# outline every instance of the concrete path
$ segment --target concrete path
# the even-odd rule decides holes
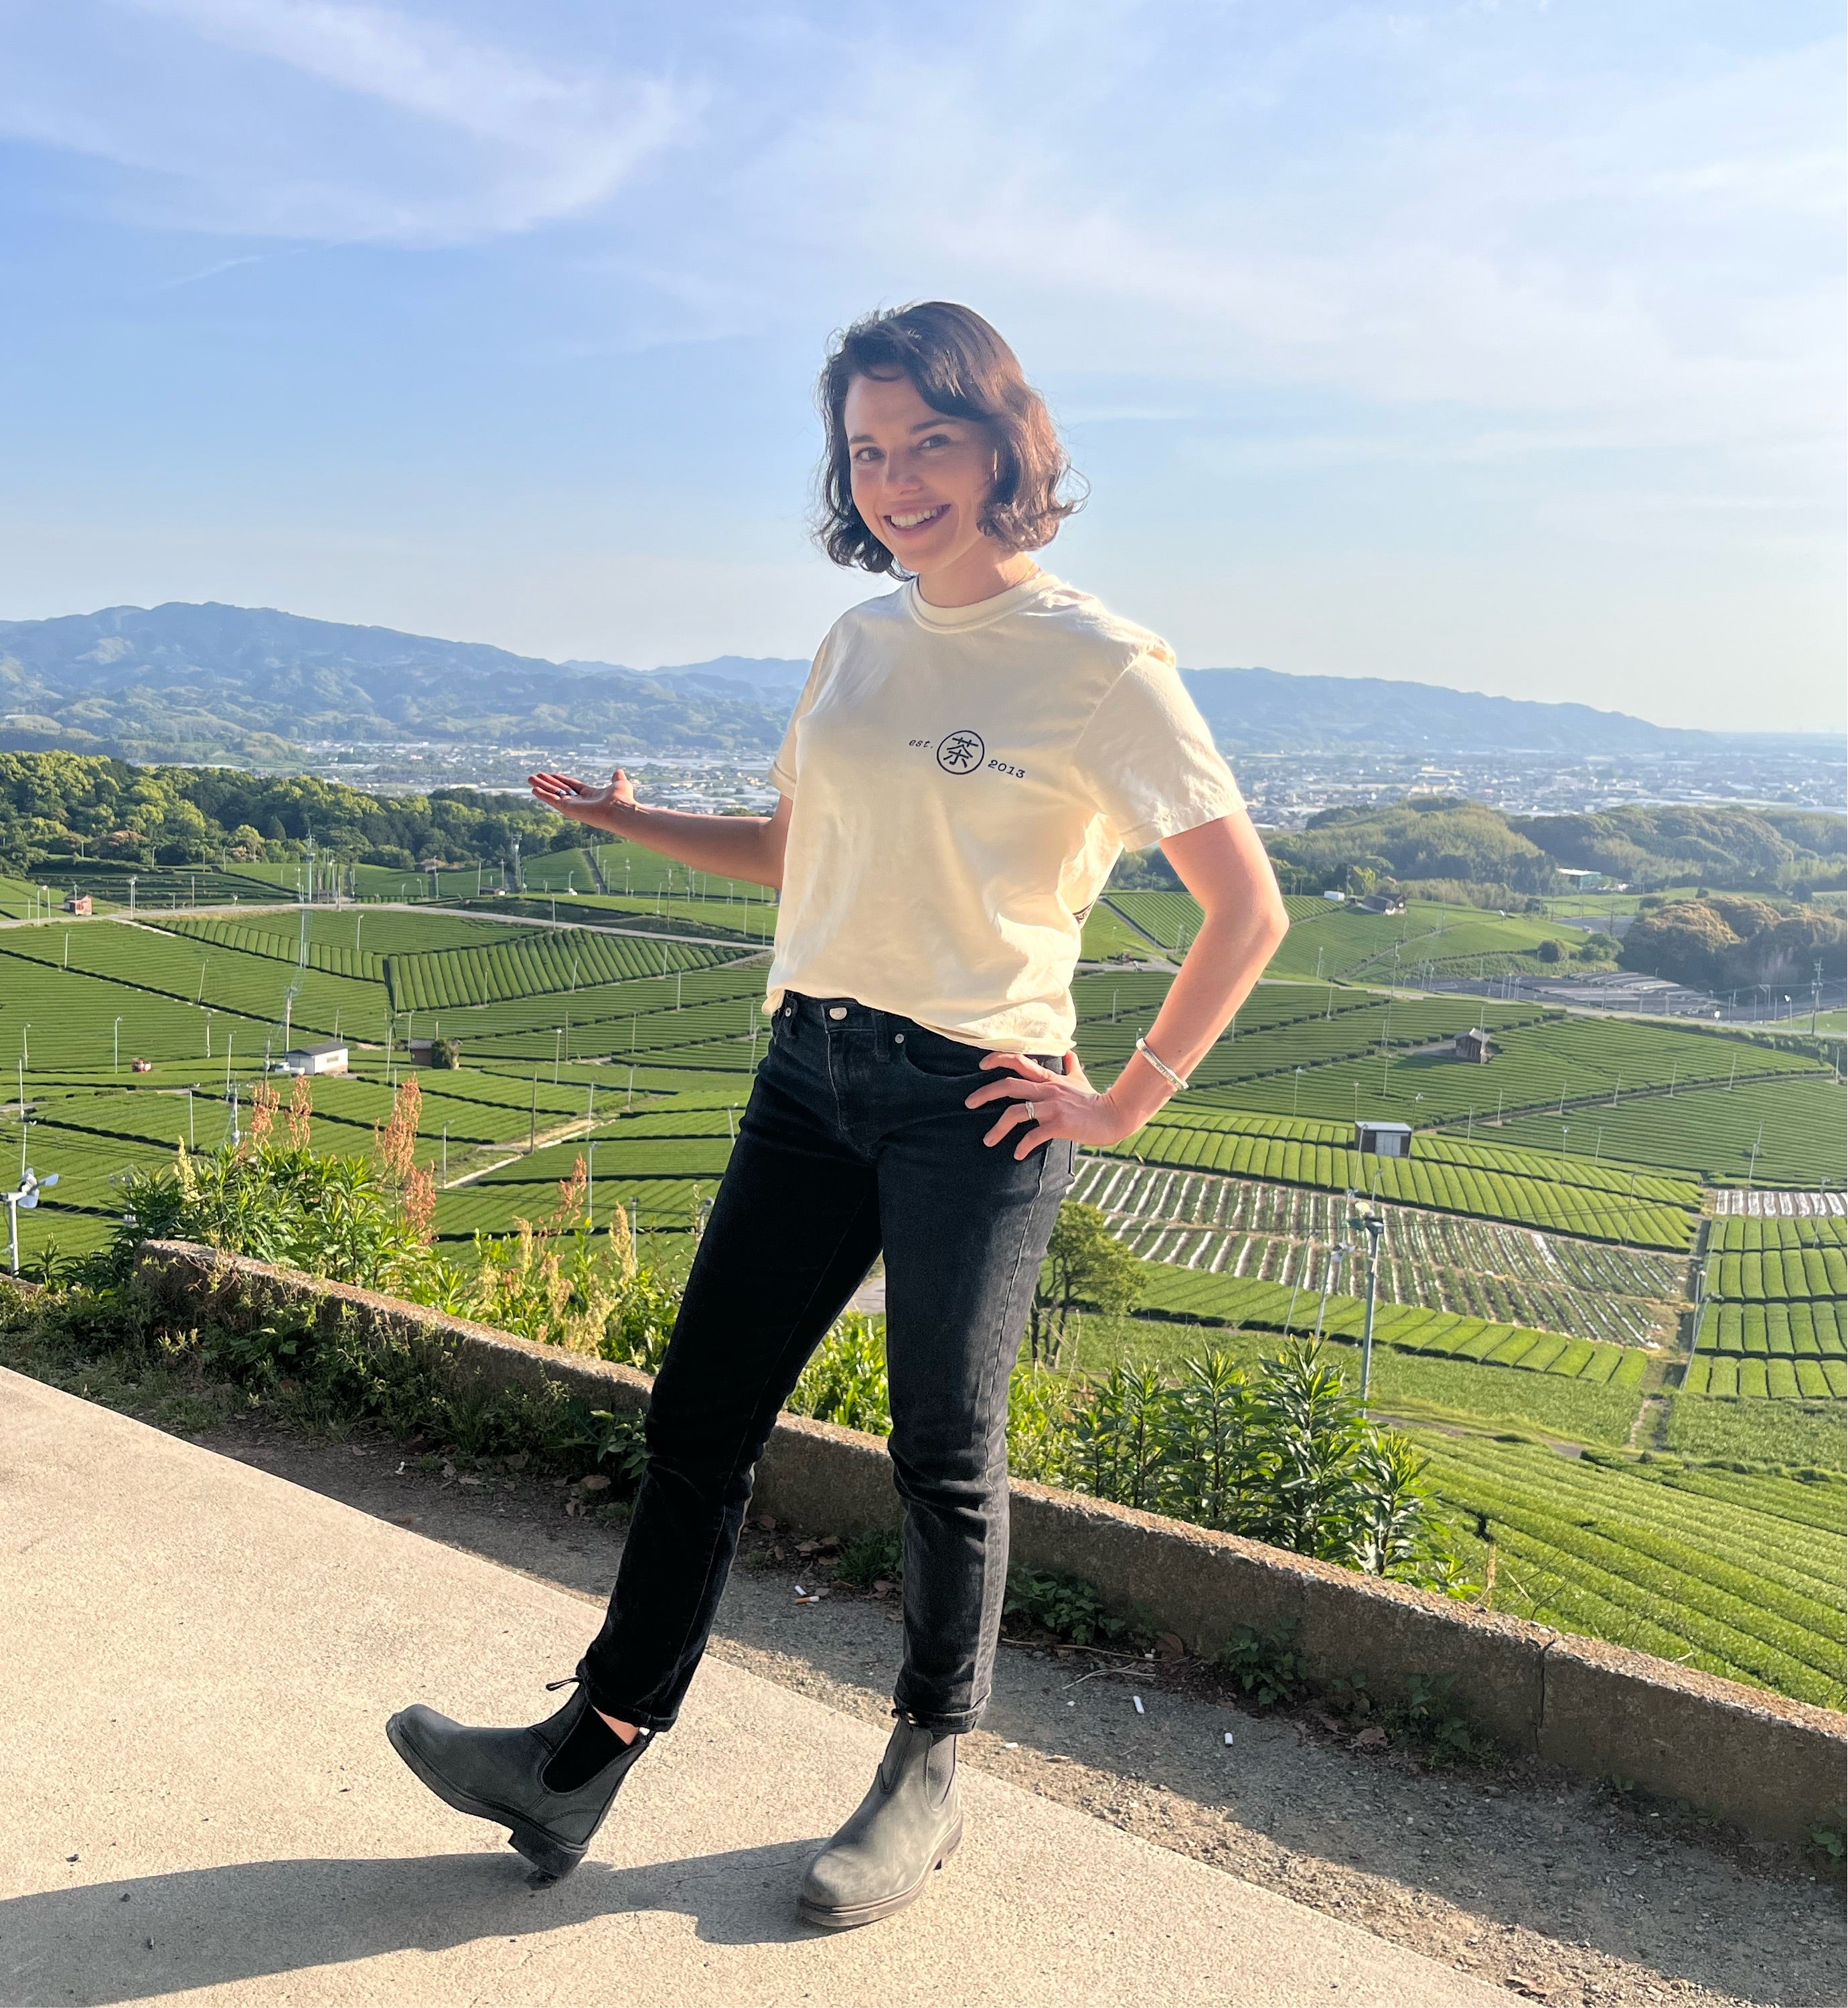
[[[1218,2003],[1486,2008],[1507,1997],[1455,1971],[992,1778],[965,1769],[970,1837],[923,1902],[888,1924],[836,1936],[800,1926],[792,1900],[805,1860],[862,1792],[883,1740],[867,1726],[719,1662],[705,1663],[680,1728],[641,1762],[585,1865],[565,1884],[535,1890],[500,1831],[453,1813],[422,1789],[388,1748],[381,1727],[393,1708],[420,1697],[468,1721],[528,1720],[551,1706],[540,1685],[574,1666],[588,1631],[582,1600],[3,1371],[0,1374],[0,2002],[32,2005],[161,2000],[361,2004],[740,2004]]]

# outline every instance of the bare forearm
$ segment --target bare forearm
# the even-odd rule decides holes
[[[1288,930],[1288,921],[1268,858],[1248,818],[1241,814],[1171,840],[1163,846],[1171,863],[1203,908],[1203,923],[1146,1038],[1147,1045],[1173,1073],[1185,1078],[1210,1051],[1252,990]],[[1139,1052],[1110,1091],[1111,1100],[1124,1117],[1139,1126],[1176,1091],[1172,1082]]]
[[[727,816],[680,811],[645,805],[616,804],[599,812],[596,826],[697,870],[776,888],[782,882],[783,848],[777,818]]]
[[[1147,1044],[1177,1074],[1186,1078],[1213,1047],[1253,988],[1282,936],[1267,916],[1248,914],[1208,916],[1146,1037]],[[1111,1089],[1112,1099],[1139,1126],[1175,1092],[1171,1084],[1138,1055]]]

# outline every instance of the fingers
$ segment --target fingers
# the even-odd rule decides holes
[[[995,1052],[985,1055],[981,1062],[983,1068],[998,1069],[1005,1068],[1022,1077],[1037,1081],[1048,1081],[1062,1078],[1028,1056],[1018,1052]]]
[[[973,1108],[996,1101],[1018,1098],[1023,1091],[1023,1083],[1018,1079],[1012,1076],[987,1082],[966,1098],[965,1106]]]
[[[1010,1131],[1023,1123],[1031,1125],[1037,1121],[1036,1112],[1023,1102],[1016,1101],[1011,1103],[1001,1112],[998,1120],[984,1137],[984,1144],[991,1146],[1004,1140]]]
[[[991,1052],[984,1056],[981,1064],[984,1069],[1005,1069],[966,1099],[966,1106],[972,1108],[1020,1094],[1021,1082],[1051,1085],[1062,1079],[1036,1062],[1019,1053]]]

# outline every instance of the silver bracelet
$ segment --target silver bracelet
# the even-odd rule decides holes
[[[1138,1036],[1134,1048],[1177,1092],[1187,1091],[1190,1084],[1165,1063],[1149,1046],[1144,1038]]]

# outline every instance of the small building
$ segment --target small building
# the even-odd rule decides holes
[[[1599,871],[1588,868],[1556,868],[1556,875],[1567,881],[1574,891],[1589,892],[1603,889],[1607,883],[1606,875]]]
[[[345,1074],[348,1070],[348,1045],[345,1041],[323,1041],[308,1043],[284,1052],[278,1063],[280,1070],[294,1075],[318,1075]]]
[[[1413,1133],[1411,1126],[1402,1122],[1361,1121],[1355,1122],[1355,1147],[1361,1154],[1408,1159],[1412,1156]]]
[[[136,1074],[144,1074],[153,1071],[153,1062],[144,1057],[136,1057],[131,1061],[131,1072]]]
[[[1454,1055],[1459,1060],[1486,1065],[1500,1049],[1485,1030],[1473,1027],[1458,1034],[1454,1043]]]
[[[1406,902],[1403,896],[1394,893],[1376,893],[1364,896],[1356,903],[1359,910],[1372,914],[1394,915],[1406,912]]]
[[[63,903],[63,910],[65,913],[81,917],[90,917],[93,912],[93,902],[90,896],[79,894],[74,892],[66,896]]]
[[[1342,903],[1345,902],[1346,896],[1344,892],[1334,889],[1327,889],[1323,893],[1322,896],[1325,901],[1333,903]]]
[[[432,1063],[434,1040],[429,1037],[412,1037],[405,1042],[409,1064],[419,1066],[428,1066]]]

